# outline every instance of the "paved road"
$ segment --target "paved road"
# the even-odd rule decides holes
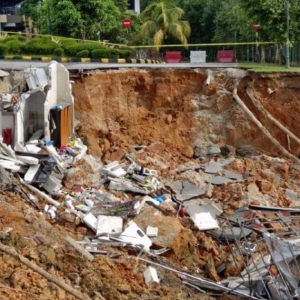
[[[62,63],[70,70],[79,70],[108,69],[133,68],[149,68],[153,69],[162,68],[173,68],[177,69],[198,68],[234,68],[239,65],[235,63],[206,63],[200,64],[190,63],[156,64],[115,64],[109,63],[111,64],[99,63]],[[0,60],[0,69],[9,70],[11,69],[20,70],[31,67],[43,67],[47,65],[47,62],[31,61],[16,61]]]

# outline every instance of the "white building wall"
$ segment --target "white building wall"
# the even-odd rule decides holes
[[[48,116],[50,112],[51,108],[58,104],[65,103],[69,103],[71,106],[71,125],[70,131],[73,137],[74,135],[74,99],[72,95],[72,91],[71,84],[69,80],[69,73],[67,69],[62,65],[54,61],[50,63],[49,68],[50,83],[44,107],[44,124],[45,140],[50,140],[51,136]]]

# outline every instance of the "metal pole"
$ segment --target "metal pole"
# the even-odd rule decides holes
[[[289,14],[290,4],[290,0],[286,0],[286,16],[287,30],[286,47],[286,66],[284,67],[289,68],[290,68],[290,57],[289,50],[290,52],[289,45]]]

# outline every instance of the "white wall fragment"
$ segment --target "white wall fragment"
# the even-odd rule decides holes
[[[124,243],[129,243],[133,245],[142,245],[144,248],[144,250],[149,251],[150,248],[152,244],[152,242],[150,238],[146,236],[146,235],[137,225],[134,221],[128,222],[128,226],[124,231],[119,237],[120,240],[126,242]]]
[[[90,228],[94,231],[96,232],[97,231],[97,227],[98,221],[96,217],[91,213],[89,213],[83,218],[83,222]]]
[[[156,269],[150,266],[145,270],[145,272],[143,273],[146,285],[152,285],[160,282],[159,278],[158,277]]]
[[[159,228],[155,227],[148,226],[146,230],[146,233],[148,237],[157,237],[158,233],[158,229]]]
[[[117,233],[122,233],[123,229],[123,220],[121,217],[109,216],[100,215],[99,217],[98,215],[97,234],[98,235],[106,233],[110,234]]]
[[[191,218],[196,226],[199,230],[208,230],[220,228],[219,227],[217,220],[213,218],[211,214],[208,212],[203,212],[201,213],[195,214],[191,216]]]

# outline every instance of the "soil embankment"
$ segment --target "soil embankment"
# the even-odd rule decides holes
[[[128,151],[142,165],[158,171],[159,180],[164,184],[177,180],[188,181],[199,187],[207,187],[205,194],[183,203],[183,214],[179,215],[178,207],[171,201],[162,203],[159,210],[152,206],[146,206],[134,220],[145,231],[148,225],[159,228],[156,244],[171,249],[166,255],[151,257],[154,261],[175,269],[189,272],[217,281],[232,276],[239,276],[245,266],[243,256],[238,256],[238,265],[233,264],[233,255],[229,247],[196,228],[188,216],[187,209],[190,205],[200,206],[206,203],[218,204],[225,217],[233,215],[238,208],[247,207],[251,204],[266,206],[299,206],[299,172],[296,165],[281,157],[277,148],[245,114],[233,97],[233,91],[237,86],[239,96],[256,117],[282,146],[296,156],[299,151],[299,145],[273,124],[253,103],[247,92],[251,91],[253,95],[270,114],[298,137],[300,131],[299,116],[299,74],[253,74],[237,69],[223,69],[210,71],[211,79],[207,82],[207,72],[201,69],[187,70],[126,70],[94,71],[87,77],[75,80],[73,87],[76,118],[79,122],[76,128],[77,133],[88,147],[89,153],[106,161],[121,160]],[[102,253],[91,262],[86,259],[64,240],[67,235],[81,241],[95,234],[74,215],[65,212],[65,198],[56,199],[62,203],[55,219],[47,219],[43,211],[46,203],[40,200],[41,213],[30,205],[16,192],[5,192],[0,191],[0,242],[13,248],[36,264],[94,300],[169,299],[193,299],[210,300],[215,298],[184,285],[176,275],[161,268],[157,268],[161,283],[150,287],[145,286],[143,273],[148,266],[138,260],[136,249],[112,247],[100,244]],[[4,253],[0,252],[0,300],[44,299],[71,300],[75,298]],[[67,194],[77,198],[76,193],[95,193],[100,190],[107,195],[127,201],[143,197],[137,194],[112,191],[100,182],[99,167],[102,162],[84,159],[68,171],[63,190]],[[216,175],[223,175],[226,171],[234,173],[240,180],[232,180],[227,184],[209,184]],[[222,163],[222,169],[212,174],[194,166],[209,163]],[[295,191],[292,198],[287,194],[287,188]],[[284,232],[285,226],[274,228],[280,232]],[[221,299],[234,299],[225,294]],[[238,246],[232,243],[232,249]]]

